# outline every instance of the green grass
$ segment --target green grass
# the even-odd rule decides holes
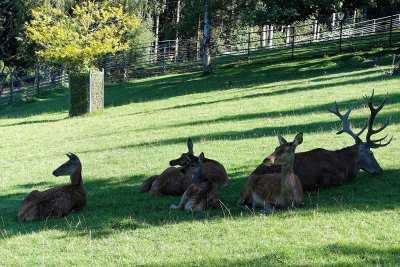
[[[400,261],[400,165],[399,161],[400,103],[400,79],[385,74],[390,60],[389,54],[376,68],[371,62],[375,56],[389,51],[374,50],[369,53],[349,54],[305,60],[290,61],[276,53],[256,56],[250,65],[247,61],[221,65],[208,78],[196,73],[173,74],[106,86],[106,112],[73,119],[68,118],[68,92],[61,90],[41,97],[29,104],[3,109],[0,113],[0,266],[120,265],[169,266],[232,266],[289,265],[334,266],[398,265]],[[352,122],[359,128],[365,121],[369,113],[360,100],[362,95],[371,93],[374,88],[379,101],[388,92],[389,101],[379,116],[380,121],[390,118],[391,124],[386,131],[395,138],[389,147],[373,151],[385,171],[382,176],[373,177],[361,172],[353,182],[339,187],[305,194],[305,207],[268,216],[248,213],[236,205],[246,177],[277,144],[276,133],[292,138],[299,131],[304,132],[304,143],[297,150],[304,151],[317,147],[336,149],[352,144],[351,137],[334,134],[339,126],[336,118],[325,110],[336,100],[341,108],[353,107]],[[206,156],[218,160],[225,165],[232,181],[221,193],[221,199],[227,208],[200,213],[188,213],[169,210],[169,205],[179,200],[173,197],[160,198],[137,192],[141,182],[148,176],[159,173],[167,167],[168,161],[185,151],[185,141],[190,135],[194,140],[196,153],[205,152]],[[41,190],[67,182],[67,178],[55,178],[50,173],[66,159],[65,152],[78,153],[83,163],[84,179],[88,193],[88,204],[83,212],[60,219],[21,224],[16,221],[16,214],[21,201],[33,188]]]

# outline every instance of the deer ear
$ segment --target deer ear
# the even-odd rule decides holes
[[[282,145],[288,143],[284,137],[279,134],[278,135],[278,139],[279,145]]]
[[[297,134],[294,139],[293,144],[296,146],[300,145],[303,141],[303,132],[302,134],[301,132]]]
[[[189,153],[192,154],[193,154],[193,143],[191,138],[188,138],[187,144],[188,150]]]
[[[205,156],[203,152],[201,152],[200,156],[199,154],[199,159],[200,161],[204,161]]]

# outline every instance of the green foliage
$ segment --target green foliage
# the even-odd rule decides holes
[[[27,33],[30,39],[37,43],[40,48],[36,54],[41,58],[59,64],[63,64],[76,70],[87,70],[93,67],[95,59],[99,56],[125,50],[128,48],[128,35],[140,26],[140,20],[132,16],[126,16],[121,6],[112,6],[107,1],[99,3],[91,1],[85,1],[78,5],[72,8],[72,13],[68,14],[59,9],[51,7],[41,7],[37,8],[32,11],[33,19],[27,26]]]
[[[29,1],[15,0],[2,0],[0,3],[0,59],[7,66],[12,69],[28,66],[32,60],[33,48],[31,44],[25,40],[25,36],[23,30],[25,21],[27,21],[29,16]]]
[[[132,30],[128,36],[128,43],[130,48],[143,47],[145,47],[150,46],[154,39],[154,36],[151,30],[151,26],[148,22],[144,22],[139,25],[136,29]]]

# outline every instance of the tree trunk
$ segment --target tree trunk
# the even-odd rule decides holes
[[[157,62],[158,60],[158,56],[159,38],[159,30],[160,14],[156,14],[155,19],[155,35],[154,52],[154,62]]]
[[[208,0],[204,0],[204,20],[203,41],[203,51],[202,55],[203,67],[203,73],[208,75],[211,71],[211,65],[210,44],[210,32],[209,34],[210,28],[208,16]]]
[[[196,44],[196,59],[198,60],[200,56],[200,51],[201,45],[200,41],[201,31],[201,17],[200,12],[198,16],[197,27]]]
[[[179,60],[178,59],[179,53],[179,27],[180,17],[181,1],[179,0],[177,0],[176,21],[176,32],[175,49],[175,61]]]

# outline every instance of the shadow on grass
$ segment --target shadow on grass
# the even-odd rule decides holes
[[[287,116],[303,116],[309,114],[328,112],[328,110],[334,103],[324,103],[326,104],[315,105],[313,106],[309,105],[305,107],[300,108],[296,108],[289,110],[285,110],[273,111],[257,113],[247,113],[236,115],[231,115],[213,119],[192,121],[192,122],[179,123],[170,125],[157,126],[146,128],[137,129],[136,131],[158,130],[162,129],[171,128],[191,126],[197,126],[218,123],[233,122],[246,120],[261,119],[268,119]],[[364,107],[364,102],[359,98],[338,102],[337,102],[340,109],[345,111],[351,107],[353,111]],[[400,103],[400,94],[390,94],[387,106],[389,105]],[[384,99],[375,97],[375,101],[378,103]],[[369,112],[365,109],[366,115]]]
[[[90,236],[90,238],[101,238],[112,234],[116,231],[126,231],[191,221],[206,220],[233,219],[237,217],[252,216],[252,213],[246,211],[237,205],[246,177],[255,166],[242,168],[230,174],[232,179],[228,187],[224,188],[220,193],[221,200],[226,208],[195,213],[169,210],[170,204],[178,202],[179,197],[155,197],[150,194],[138,192],[140,183],[146,178],[142,175],[127,177],[116,177],[84,182],[88,192],[88,205],[82,212],[60,219],[51,219],[40,222],[20,223],[16,222],[16,213],[21,202],[28,192],[0,196],[0,208],[2,224],[0,226],[0,231],[2,238],[9,238],[15,235],[26,234],[40,231],[51,230],[63,231],[67,235]],[[339,213],[346,210],[378,211],[398,208],[400,201],[400,195],[397,189],[400,187],[399,170],[386,170],[381,177],[372,177],[362,172],[354,181],[342,186],[305,194],[305,206],[297,211],[298,216],[305,216],[309,210],[317,210],[324,213]],[[285,216],[286,212],[278,212],[278,216]],[[30,183],[26,188],[31,187]]]
[[[301,132],[306,133],[325,132],[340,129],[338,121],[320,121],[311,123],[297,124],[277,127],[277,126],[255,128],[253,129],[241,131],[230,131],[192,135],[191,137],[194,142],[198,142],[206,140],[239,140],[260,138],[270,136],[276,136],[278,133],[283,134],[295,134]],[[113,148],[99,149],[93,149],[77,151],[80,153],[89,153],[100,152],[124,149],[129,149],[150,146],[165,146],[185,143],[187,139],[187,136],[179,137],[136,144],[132,144],[112,147]],[[388,120],[393,124],[397,124],[400,123],[400,118],[397,111],[382,113],[377,121],[377,122],[382,122]],[[351,123],[357,127],[361,127],[367,122],[367,116],[363,118],[355,118],[351,119]],[[386,132],[390,133],[390,125],[386,130]],[[235,120],[235,118],[231,118],[231,120]],[[304,138],[308,138],[306,134]]]
[[[241,89],[253,86],[278,82],[286,82],[295,86],[297,79],[314,79],[318,81],[320,75],[342,74],[347,77],[368,75],[375,72],[379,73],[379,70],[368,70],[372,66],[366,66],[361,63],[351,64],[346,63],[354,54],[347,54],[331,58],[320,58],[309,61],[295,60],[285,65],[269,58],[249,64],[231,64],[218,68],[212,76],[203,77],[200,72],[168,75],[113,85],[107,85],[105,92],[105,106],[118,106],[133,103],[138,103],[166,99],[189,94],[226,90],[234,88]],[[43,94],[32,103],[17,107],[8,107],[0,111],[0,118],[23,118],[44,113],[66,112],[68,108],[69,94],[67,89],[61,89],[56,91]],[[318,85],[296,87],[291,89],[249,95],[241,98],[250,98],[262,96],[278,95],[308,90],[315,90],[336,85],[343,85],[366,82],[382,79],[382,75],[373,77],[356,79],[345,82],[341,82]],[[235,100],[239,98],[234,98],[215,101],[178,105],[167,109],[174,109]],[[365,73],[350,73],[357,70],[366,70]],[[24,124],[46,122],[48,121],[37,121],[35,122],[27,122]]]
[[[360,266],[394,266],[398,264],[400,259],[400,250],[397,248],[381,248],[361,246],[357,244],[331,244],[326,247],[326,249],[331,255],[352,257],[353,258],[355,257],[357,260],[356,264]],[[352,263],[351,266],[355,266]],[[350,266],[350,264],[347,265]]]
[[[378,248],[371,246],[362,246],[358,244],[332,244],[325,247],[317,247],[313,248],[316,254],[321,257],[321,261],[327,263],[313,263],[316,259],[311,259],[301,264],[293,264],[292,256],[286,252],[276,251],[271,252],[272,249],[266,248],[262,256],[248,258],[238,260],[231,257],[226,258],[222,257],[214,259],[200,260],[187,260],[183,259],[180,263],[168,263],[168,266],[238,266],[322,266],[379,266],[395,266],[399,264],[400,252],[397,248]],[[164,266],[163,264],[146,264],[145,267],[151,267]]]
[[[264,90],[271,89],[265,92],[250,94],[234,97],[215,100],[181,104],[173,106],[145,111],[126,114],[122,116],[129,116],[141,114],[150,114],[156,112],[172,110],[189,108],[228,102],[255,98],[260,97],[276,96],[306,91],[329,89],[329,87],[344,86],[349,85],[367,83],[376,81],[396,79],[396,77],[388,76],[379,70],[376,69],[367,71],[348,74],[344,73],[339,77],[327,77],[325,81],[328,81],[345,77],[359,77],[359,79],[352,79],[347,81],[331,82],[312,85],[308,84],[303,86],[296,86],[294,85],[304,83],[304,80],[285,83],[284,84],[264,86],[261,88]],[[238,89],[243,89],[242,85],[235,84],[235,82],[230,82],[227,86],[228,88],[235,87]],[[371,77],[363,77],[366,75],[374,74],[374,73],[379,75]],[[273,90],[274,87],[283,87],[285,89]],[[313,82],[313,78],[306,81],[309,82]],[[251,91],[255,89],[246,89],[246,91]],[[315,80],[322,80],[321,77]],[[288,76],[292,76],[292,74],[287,74]],[[259,84],[265,84],[264,82]]]
[[[4,108],[0,109],[0,119],[11,118],[25,118],[36,115],[47,113],[65,112],[68,108],[69,104],[69,94],[67,88],[62,88],[49,92],[44,92],[39,96],[34,98],[34,101],[30,103],[27,103],[16,106],[7,106]],[[14,125],[20,125],[34,123],[39,123],[52,122],[45,120],[38,120],[35,122],[22,122]]]

